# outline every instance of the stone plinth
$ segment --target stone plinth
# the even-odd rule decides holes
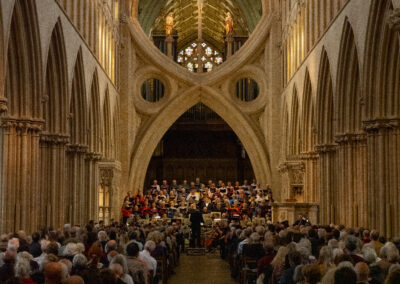
[[[311,224],[318,224],[318,203],[308,203],[286,202],[278,203],[280,202],[274,202],[272,205],[272,222],[281,222],[287,220],[291,226],[296,221],[299,214],[306,214]]]

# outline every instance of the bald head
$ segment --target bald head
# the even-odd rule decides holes
[[[117,244],[115,240],[111,240],[107,242],[106,247],[106,251],[107,253],[113,250],[116,250],[117,248]]]
[[[63,268],[61,263],[55,262],[51,262],[46,265],[44,270],[45,282],[47,284],[56,284],[60,282],[61,282],[63,275]]]
[[[368,277],[370,272],[368,265],[364,262],[359,262],[355,265],[355,269],[357,276],[357,281],[361,282],[362,281],[368,281]]]
[[[76,275],[72,276],[67,279],[62,283],[66,284],[84,284],[84,279],[79,276]]]

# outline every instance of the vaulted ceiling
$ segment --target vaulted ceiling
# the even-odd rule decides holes
[[[234,31],[235,35],[242,35],[246,36],[250,34],[257,24],[261,16],[261,0],[204,0],[203,13],[203,39],[221,51],[224,47],[224,27],[226,12],[231,12],[234,20]],[[139,5],[139,20],[143,29],[147,34],[164,32],[165,18],[170,12],[174,13],[175,30],[177,31],[179,37],[178,44],[178,49],[182,49],[191,42],[197,39],[197,25],[198,17],[197,0],[140,0]]]

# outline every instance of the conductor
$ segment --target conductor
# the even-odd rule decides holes
[[[201,227],[201,223],[204,223],[203,217],[201,212],[196,208],[196,204],[193,203],[190,207],[190,217],[191,227],[192,233],[190,243],[190,247],[200,247]]]

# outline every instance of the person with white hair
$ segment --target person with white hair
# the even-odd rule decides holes
[[[391,242],[387,242],[380,250],[380,256],[381,260],[377,262],[377,264],[384,272],[385,276],[385,278],[388,273],[388,271],[391,265],[397,263],[399,259],[399,253],[395,245]]]
[[[34,283],[30,276],[31,272],[31,268],[29,260],[25,257],[17,257],[17,261],[15,265],[15,276],[19,278],[25,283],[29,284],[30,283]]]
[[[149,271],[152,271],[153,275],[153,279],[156,275],[157,266],[157,262],[151,255],[151,254],[154,250],[156,246],[155,242],[150,240],[145,243],[144,250],[139,253],[139,258],[145,262]]]
[[[108,238],[107,233],[103,230],[101,231],[99,231],[97,235],[98,236],[98,240],[102,246],[102,248],[104,251],[108,240]]]
[[[69,257],[73,258],[74,256],[80,252],[80,248],[78,247],[76,243],[72,243],[72,242],[67,244],[63,252],[63,256],[65,257]]]

